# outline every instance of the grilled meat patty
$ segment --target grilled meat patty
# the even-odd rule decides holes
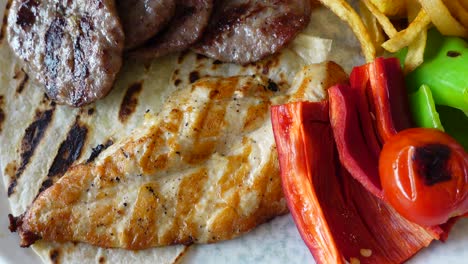
[[[245,64],[259,60],[278,51],[292,40],[300,31],[306,27],[310,19],[311,5],[310,1],[306,0],[284,0],[266,1],[236,0],[233,1],[223,0],[216,1],[212,17],[204,35],[200,42],[193,49],[194,51],[215,59],[226,62],[233,62],[241,64]]]
[[[131,49],[143,44],[149,39],[155,35],[166,26],[173,16],[175,11],[176,4],[176,0],[117,0],[116,3],[117,7],[125,34],[125,49]]]
[[[73,1],[59,0],[13,0],[8,19],[8,39],[13,52],[23,60],[29,75],[33,77],[45,86],[48,97],[61,104],[67,104],[73,106],[81,106],[92,102],[104,96],[110,91],[117,73],[120,69],[122,62],[122,53],[124,41],[123,31],[118,18],[113,0],[77,0]]]
[[[176,13],[169,24],[168,28],[153,38],[144,46],[131,53],[130,56],[133,57],[148,59],[155,58],[173,52],[182,51],[188,48],[194,43],[199,40],[208,24],[213,8],[213,0],[178,0],[176,7]]]

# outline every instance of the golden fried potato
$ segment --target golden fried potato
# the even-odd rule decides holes
[[[389,16],[405,16],[406,14],[406,5],[405,0],[370,0],[381,12]]]

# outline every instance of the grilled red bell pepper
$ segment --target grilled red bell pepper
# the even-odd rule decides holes
[[[357,180],[366,187],[366,189],[379,198],[383,199],[383,195],[378,168],[378,161],[380,150],[380,145],[372,145],[372,143],[377,141],[371,121],[369,112],[363,112],[361,109],[367,105],[358,101],[364,97],[359,94],[359,90],[353,89],[347,85],[338,85],[328,89],[330,106],[330,119],[341,162],[343,165],[353,176]],[[363,115],[362,113],[368,113]]]
[[[330,119],[341,163],[353,177],[361,183],[364,187],[378,198],[385,199],[383,193],[381,182],[378,171],[378,161],[384,138],[388,138],[400,131],[411,126],[411,122],[407,108],[408,100],[402,78],[403,74],[396,59],[379,59],[373,62],[353,69],[350,78],[351,85],[338,85],[328,89],[330,105]],[[441,233],[441,240],[447,239],[448,233],[458,217],[451,219],[448,223],[427,228],[437,233]],[[393,79],[385,82],[384,77]],[[376,71],[382,71],[378,75]],[[372,80],[377,78],[381,80]]]
[[[344,263],[335,243],[331,231],[328,226],[319,201],[311,182],[314,173],[321,174],[323,178],[332,173],[334,166],[331,158],[333,150],[333,137],[328,118],[328,102],[319,103],[292,103],[287,105],[275,106],[271,107],[272,124],[280,162],[283,189],[290,210],[300,234],[317,261],[327,261],[331,263]],[[311,137],[308,132],[313,130],[321,137]]]
[[[374,62],[354,68],[350,77],[351,86],[345,85],[339,85],[328,89],[330,104],[330,118],[341,162],[354,178],[364,185],[368,190],[379,198],[383,198],[383,194],[378,171],[378,160],[382,145],[387,139],[401,130],[411,127],[407,94],[405,89],[404,78],[398,59],[394,58],[378,58]]]
[[[271,107],[272,122],[279,158],[283,188],[288,205],[301,236],[313,255],[317,263],[344,263],[344,261],[366,263],[400,263],[409,258],[423,247],[427,246],[433,239],[437,239],[439,234],[423,228],[404,219],[382,200],[371,194],[342,167],[339,161],[328,115],[329,111],[327,102],[312,103],[302,102]]]
[[[407,92],[405,86],[404,76],[398,58],[377,58],[374,62],[367,64],[370,83],[371,96],[375,110],[377,129],[379,135],[383,143],[396,133],[404,129],[412,127],[412,125]]]
[[[373,104],[371,99],[370,84],[368,70],[368,66],[362,66],[360,67],[354,67],[352,72],[350,76],[350,83],[353,90],[353,94],[352,95],[354,100],[357,105],[357,111],[359,115],[359,122],[368,147],[374,156],[378,156],[381,149],[381,145],[379,140],[377,136],[377,130],[375,126],[375,109],[373,109]]]

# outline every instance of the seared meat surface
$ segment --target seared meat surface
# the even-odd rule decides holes
[[[145,123],[126,138],[113,144],[93,161],[72,167],[54,184],[39,195],[24,215],[15,218],[10,216],[11,230],[20,232],[22,246],[29,246],[39,239],[58,242],[71,241],[83,242],[107,248],[122,248],[135,250],[177,244],[210,243],[233,238],[276,216],[288,213],[282,190],[278,160],[270,119],[270,105],[303,100],[313,101],[324,100],[327,87],[346,81],[347,75],[337,64],[329,62],[305,67],[297,76],[290,87],[268,89],[272,82],[259,76],[206,77],[176,91],[168,97],[157,116],[146,116]]]
[[[27,72],[45,86],[47,96],[58,103],[77,107],[85,105],[103,97],[110,91],[122,64],[122,51],[127,48],[129,57],[151,59],[173,52],[183,51],[190,48],[197,53],[225,62],[232,62],[245,65],[262,59],[278,51],[289,43],[309,22],[312,2],[304,0],[291,0],[259,1],[237,0],[232,1],[220,0],[83,0],[70,1],[62,0],[13,0],[8,19],[8,39],[13,51],[24,63]]]
[[[208,24],[213,8],[213,0],[178,0],[176,8],[176,13],[170,23],[169,27],[149,41],[144,47],[138,49],[130,54],[133,57],[143,58],[147,59],[154,58],[173,52],[182,51],[190,47],[194,43],[199,40]]]
[[[110,90],[122,63],[121,57],[124,41],[123,31],[118,18],[113,0],[77,0],[73,1],[59,0],[13,0],[8,19],[8,40],[13,51],[24,63],[29,74],[45,86],[48,97],[61,104],[67,104],[73,106],[81,106],[92,102],[106,95]]]
[[[311,5],[310,1],[295,0],[256,1],[246,0],[220,0],[216,2],[214,12],[207,29],[201,41],[192,49],[196,52],[222,61],[243,64],[257,61],[265,57],[278,51],[292,40],[300,31],[306,27],[310,19]]]
[[[175,11],[176,4],[176,0],[116,0],[117,7],[125,34],[125,45],[126,49],[134,48],[145,43],[150,38],[157,34],[162,29],[166,26],[173,16]]]
[[[169,98],[155,119],[147,119],[145,124],[129,137],[111,146],[92,163],[79,165],[71,169],[53,186],[43,192],[35,201],[23,218],[10,218],[13,230],[20,231],[23,246],[28,246],[40,238],[55,241],[80,241],[103,247],[115,247],[135,250],[175,244],[209,243],[233,238],[278,215],[286,214],[287,208],[281,190],[278,164],[270,125],[268,108],[273,92],[265,88],[267,80],[238,76],[240,77],[202,79],[187,87],[178,91]]]

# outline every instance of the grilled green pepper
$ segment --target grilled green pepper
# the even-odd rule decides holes
[[[417,91],[409,95],[410,109],[415,125],[419,127],[430,128],[435,128],[444,131],[444,127],[443,127],[439,118],[439,115],[436,109],[430,88],[426,85],[422,85]]]
[[[406,76],[406,82],[409,92],[415,92],[421,85],[426,84],[430,86],[435,104],[448,106],[462,110],[464,113],[468,113],[468,44],[463,38],[442,36],[434,27],[428,31],[428,35],[424,58],[424,63]],[[407,52],[403,50],[397,54],[403,62]]]

